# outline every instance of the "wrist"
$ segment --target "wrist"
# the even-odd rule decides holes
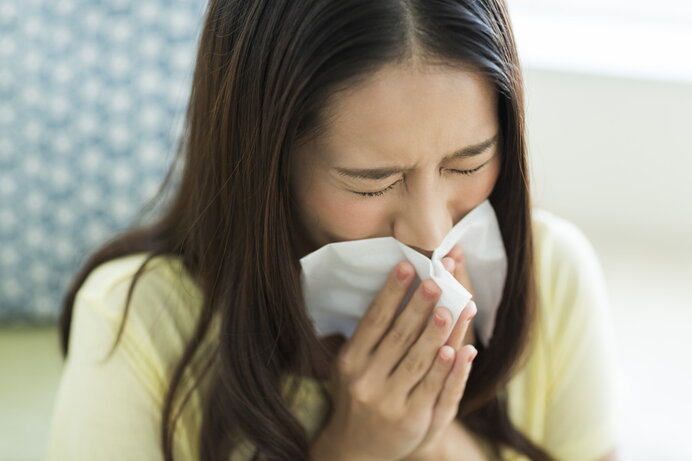
[[[439,440],[436,445],[436,453],[434,458],[428,458],[431,460],[433,459],[443,461],[458,461],[460,452],[459,448],[457,431],[454,422],[447,427],[443,436]]]
[[[310,461],[382,461],[380,460],[375,460],[354,454],[349,452],[339,445],[338,440],[330,436],[330,432],[323,430],[313,441],[310,448]]]
[[[455,453],[454,448],[451,445],[450,437],[452,436],[448,427],[434,439],[426,442],[425,446],[420,447],[411,454],[406,457],[403,461],[433,461],[458,460],[458,450],[456,453],[457,454],[456,458],[452,455]]]
[[[481,445],[479,440],[461,423],[456,419],[450,428],[455,435],[448,438],[451,445],[445,446],[445,457],[440,459],[451,460],[458,459],[460,453],[464,453],[466,460],[473,461],[486,461],[489,459]]]

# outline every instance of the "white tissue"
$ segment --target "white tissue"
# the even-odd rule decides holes
[[[441,295],[436,305],[448,308],[452,313],[454,323],[472,297],[471,293],[443,267],[441,260],[457,242],[461,245],[464,256],[464,262],[476,296],[474,300],[479,310],[473,322],[478,329],[479,340],[487,346],[493,331],[497,309],[501,300],[506,275],[507,259],[496,215],[490,202],[486,199],[460,220],[443,239],[430,259],[392,237],[386,237],[338,242],[329,244],[301,258],[303,295],[307,311],[314,323],[319,336],[340,333],[349,338],[372,301],[383,286],[390,272],[399,261],[406,259],[412,263],[418,276],[405,301],[398,309],[403,309],[412,291],[423,279],[432,278],[441,289]]]

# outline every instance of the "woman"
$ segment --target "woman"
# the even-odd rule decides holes
[[[112,240],[89,258],[66,295],[62,321],[62,345],[67,361],[55,409],[49,459],[193,459],[362,460],[520,459],[615,460],[602,277],[591,245],[573,225],[546,212],[531,209],[526,155],[521,75],[506,6],[500,0],[303,0],[210,1],[202,34],[183,140],[184,168],[174,196],[159,218]],[[486,347],[476,339],[469,308],[454,326],[447,308],[432,310],[440,290],[431,280],[423,281],[399,317],[394,314],[414,276],[410,263],[400,262],[349,340],[318,337],[302,302],[299,258],[331,242],[390,235],[428,256],[450,228],[487,198],[497,214],[509,265],[491,342]],[[444,258],[445,267],[472,292],[460,245]]]

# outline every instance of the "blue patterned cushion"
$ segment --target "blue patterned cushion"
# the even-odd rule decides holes
[[[56,320],[60,302],[71,276],[90,251],[118,231],[128,227],[143,204],[154,195],[174,155],[175,144],[182,126],[205,1],[199,0],[1,0],[0,5],[0,323],[17,322],[47,323]]]

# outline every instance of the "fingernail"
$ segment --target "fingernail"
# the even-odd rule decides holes
[[[407,263],[403,263],[398,266],[395,272],[396,274],[397,279],[401,282],[405,281],[409,278],[412,273],[410,265]]]
[[[443,327],[446,325],[448,316],[444,311],[445,309],[441,307],[435,310],[434,318],[435,324],[439,327]]]
[[[453,259],[449,257],[444,257],[441,261],[443,265],[449,272],[453,272],[455,267],[455,263]]]
[[[474,359],[476,356],[478,352],[476,348],[472,346],[470,347],[473,347],[473,350],[471,354],[467,359],[468,363],[471,363]]]
[[[456,251],[456,255],[455,260],[457,264],[459,264],[463,262],[463,256],[464,258],[463,251],[460,245],[456,245],[458,246],[458,250]]]
[[[422,292],[424,296],[428,299],[435,299],[438,295],[438,288],[434,281],[430,279],[425,279],[421,284]]]
[[[443,346],[442,346],[440,351],[440,355],[443,360],[448,360],[452,357],[454,353],[454,349],[451,346],[445,345]]]
[[[469,319],[476,315],[478,311],[476,303],[472,300],[470,300],[469,303],[469,308],[471,309],[471,313],[470,314]]]

